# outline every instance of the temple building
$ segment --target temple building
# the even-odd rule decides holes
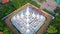
[[[46,32],[47,29],[49,24],[52,19],[52,16],[44,11],[40,8],[38,8],[34,6],[29,3],[26,4],[16,10],[10,14],[8,16],[4,17],[4,20],[7,25],[14,33],[15,34],[21,34],[19,33],[24,34],[44,34],[42,33]]]

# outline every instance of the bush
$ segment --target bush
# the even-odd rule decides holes
[[[60,15],[60,7],[55,7],[57,8],[53,11],[56,13],[59,13]]]
[[[57,33],[58,31],[54,26],[50,25],[47,31],[49,33]]]
[[[42,3],[46,0],[38,0]]]
[[[54,16],[56,15],[46,9],[43,9],[44,11]]]
[[[13,34],[13,32],[6,27],[4,27],[4,29],[3,34]]]

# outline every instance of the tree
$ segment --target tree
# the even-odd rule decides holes
[[[4,27],[4,29],[3,34],[9,34],[8,28],[6,27]]]
[[[13,34],[13,32],[9,29],[6,27],[4,27],[4,29],[3,34]]]
[[[38,0],[42,3],[46,0]]]
[[[55,10],[53,11],[56,13],[60,13],[60,7],[57,6]]]
[[[54,27],[55,26],[50,25],[47,31],[49,33],[57,33],[58,30]]]

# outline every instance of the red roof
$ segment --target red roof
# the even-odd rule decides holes
[[[3,3],[9,2],[9,0],[2,0]]]
[[[0,34],[3,34],[1,31]]]

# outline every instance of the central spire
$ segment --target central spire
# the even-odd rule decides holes
[[[28,18],[30,14],[29,10],[29,7],[27,7],[26,11],[26,15]]]

